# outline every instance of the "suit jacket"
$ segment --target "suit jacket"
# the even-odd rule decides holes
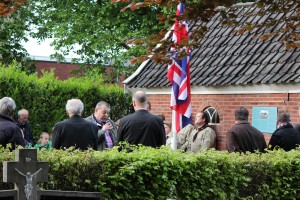
[[[129,144],[134,145],[142,144],[142,145],[154,147],[158,147],[166,144],[166,137],[162,119],[152,114],[150,114],[147,110],[142,109],[135,111],[135,113],[125,116],[120,121],[118,132],[118,141],[127,141]]]
[[[105,133],[102,129],[102,126],[98,126],[98,142],[98,146],[97,150],[102,151],[105,149]],[[111,120],[109,118],[109,121],[112,125],[113,127],[110,131],[109,129],[109,133],[113,142],[113,145],[116,146],[117,144],[117,127],[115,123]],[[93,115],[92,115],[84,119],[91,122],[94,124],[98,124],[97,123]]]
[[[62,148],[68,148],[74,145],[76,149],[86,150],[90,147],[96,150],[97,150],[97,137],[98,127],[94,124],[84,119],[77,115],[73,115],[73,116],[66,120],[56,123],[53,132],[53,148],[59,149]]]
[[[14,150],[16,144],[17,145],[25,146],[25,141],[23,137],[22,132],[21,130],[13,119],[9,117],[4,115],[0,115],[0,145],[6,147],[7,144],[11,143]]]
[[[226,137],[227,146],[227,150],[230,152],[241,152],[245,153],[247,151],[254,153],[257,149],[260,152],[264,152],[264,149],[267,148],[266,142],[262,133],[254,127],[250,125],[251,124],[247,121],[238,121],[232,128],[228,130]]]
[[[286,124],[276,129],[271,138],[268,147],[269,145],[269,149],[273,150],[275,148],[282,148],[286,151],[289,151],[296,148],[296,147],[300,145],[300,133],[294,129],[292,125],[290,124]]]

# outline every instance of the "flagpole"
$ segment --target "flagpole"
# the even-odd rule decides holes
[[[172,131],[171,146],[172,150],[177,150],[177,138],[176,125],[175,121],[176,111],[172,109]]]

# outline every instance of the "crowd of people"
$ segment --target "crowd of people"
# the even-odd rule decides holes
[[[194,124],[190,124],[183,128],[176,135],[172,131],[172,122],[165,120],[164,115],[157,115],[151,114],[151,105],[145,92],[141,91],[137,91],[132,98],[132,104],[135,112],[122,118],[115,123],[109,116],[110,111],[110,107],[108,103],[103,101],[98,102],[92,114],[86,118],[81,117],[85,106],[80,99],[71,99],[67,101],[65,109],[69,118],[55,124],[50,135],[46,132],[41,133],[39,139],[35,145],[32,135],[30,125],[28,122],[29,115],[29,111],[25,109],[18,110],[16,119],[13,117],[16,107],[15,101],[9,97],[0,98],[0,145],[5,147],[10,143],[12,144],[11,148],[14,149],[18,145],[31,148],[50,150],[50,148],[63,149],[71,147],[83,150],[90,148],[101,151],[105,149],[110,149],[125,141],[132,145],[140,145],[149,146],[155,148],[165,145],[175,147],[184,151],[197,153],[202,150],[216,148],[217,135],[214,130],[209,124],[210,119],[206,112],[201,111],[196,113]],[[227,131],[226,138],[226,149],[230,152],[265,152],[267,149],[272,150],[276,148],[281,148],[287,151],[294,149],[300,144],[300,125],[292,127],[289,111],[283,110],[278,112],[277,121],[277,128],[273,134],[267,146],[263,133],[251,125],[248,120],[249,112],[245,107],[240,107],[235,110],[235,124]]]

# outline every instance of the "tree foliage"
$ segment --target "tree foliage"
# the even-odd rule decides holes
[[[142,39],[151,34],[158,32],[162,27],[158,22],[156,16],[160,11],[159,7],[155,6],[140,9],[136,12],[124,12],[120,13],[120,10],[126,5],[123,3],[115,4],[108,0],[96,0],[84,1],[78,0],[58,1],[48,0],[36,1],[32,0],[33,8],[36,13],[35,27],[37,31],[31,35],[41,40],[45,38],[54,38],[53,45],[57,51],[55,57],[59,58],[64,56],[71,52],[74,52],[82,57],[74,61],[82,60],[87,64],[95,64],[89,66],[94,66],[101,67],[105,65],[112,65],[121,72],[124,66],[128,66],[128,58],[146,53],[143,46],[133,46],[127,43],[133,38]]]
[[[35,65],[29,65],[30,60],[28,56],[27,50],[23,47],[22,42],[28,41],[28,36],[27,34],[30,30],[30,26],[33,15],[29,8],[29,4],[24,1],[11,1],[10,0],[11,4],[7,4],[8,7],[4,10],[8,11],[5,15],[2,11],[0,18],[0,59],[2,63],[7,65],[11,64],[14,60],[18,62],[23,64],[24,67],[22,69],[28,73],[32,73],[35,72]],[[1,6],[5,3],[0,3]],[[1,14],[1,9],[5,9],[1,7],[0,12]],[[14,8],[18,7],[18,9]]]
[[[5,16],[12,13],[18,8],[25,2],[27,1],[25,0],[2,0],[0,3],[0,16]]]

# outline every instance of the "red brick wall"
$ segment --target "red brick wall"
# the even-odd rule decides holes
[[[37,68],[38,74],[40,77],[42,74],[42,70],[49,71],[53,68],[55,77],[56,77],[60,80],[65,80],[72,77],[77,76],[77,74],[71,73],[73,70],[77,70],[79,69],[79,65],[68,63],[60,63],[48,61],[35,61],[35,64]],[[123,83],[122,83],[125,79],[126,78],[125,74],[123,74],[118,77],[118,85],[121,87],[123,87]],[[106,67],[106,74],[102,75],[105,80],[112,71],[113,73],[114,68],[112,67]],[[113,77],[110,82],[112,84],[116,83],[116,77]]]
[[[216,108],[219,114],[220,120],[220,124],[216,126],[217,138],[217,148],[224,151],[226,143],[226,133],[228,129],[232,127],[235,121],[234,114],[235,108],[242,106],[248,109],[250,113],[249,120],[252,123],[252,106],[267,106],[276,107],[280,110],[284,109],[289,110],[291,115],[291,119],[293,124],[300,122],[299,110],[300,94],[288,94],[249,94],[209,95],[192,95],[192,106],[193,118],[197,111],[201,111],[210,106]],[[152,108],[151,112],[154,114],[164,114],[167,120],[171,120],[171,111],[169,107],[170,99],[170,95],[149,95],[149,100],[152,104]],[[268,143],[272,134],[266,133],[264,135],[268,145]]]
[[[45,61],[36,61],[35,64],[37,68],[38,72],[38,75],[41,76],[42,72],[42,70],[49,71],[53,68],[54,70],[55,77],[56,77],[61,80],[65,80],[71,77],[77,76],[75,74],[71,74],[71,71],[79,69],[79,66],[75,64],[65,63],[60,63]]]

